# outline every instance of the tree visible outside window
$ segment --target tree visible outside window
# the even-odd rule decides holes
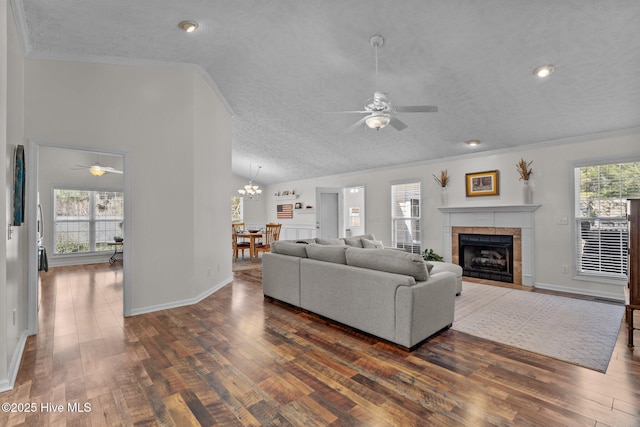
[[[600,164],[575,167],[576,209],[576,271],[578,275],[626,279],[628,265],[628,223],[627,219],[628,207],[627,198],[640,197],[640,162]]]
[[[54,254],[61,254],[98,252],[112,250],[107,243],[114,241],[114,237],[122,237],[123,232],[122,227],[124,216],[124,206],[123,193],[118,192],[65,189],[54,189]]]
[[[243,197],[232,197],[231,206],[231,216],[232,222],[243,222]]]
[[[420,181],[405,182],[392,184],[391,188],[392,236],[392,245],[398,248],[402,248],[414,253],[421,253],[421,185]]]

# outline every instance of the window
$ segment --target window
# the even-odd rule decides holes
[[[122,237],[122,233],[124,210],[123,193],[118,192],[64,189],[54,189],[54,230],[55,254],[86,253],[112,250],[107,243],[114,241],[114,237]]]
[[[232,223],[237,222],[243,222],[243,197],[232,197],[231,206],[231,215]]]
[[[416,181],[402,182],[392,184],[391,188],[392,236],[392,245],[398,248],[402,248],[410,252],[417,253],[421,253],[421,228],[420,224],[421,214],[421,182],[417,179]]]
[[[578,275],[626,280],[628,259],[627,253],[628,243],[628,230],[627,217],[628,207],[627,198],[640,196],[640,162],[629,162],[588,165],[575,167],[576,209],[576,271]]]

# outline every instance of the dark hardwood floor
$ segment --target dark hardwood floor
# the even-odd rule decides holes
[[[622,326],[608,370],[605,374],[448,330],[409,353],[385,343],[283,305],[266,301],[261,294],[261,270],[248,270],[234,273],[234,282],[196,305],[122,319],[121,268],[107,265],[55,268],[43,275],[39,335],[29,338],[14,390],[0,394],[0,402],[35,403],[38,410],[28,413],[0,413],[0,426],[84,426],[149,425],[172,426],[209,425],[323,425],[422,426],[427,425],[640,426],[640,356],[626,347],[626,325]],[[77,403],[82,409],[87,402],[91,411],[71,412],[67,405]],[[55,404],[65,406],[63,411],[52,412]]]

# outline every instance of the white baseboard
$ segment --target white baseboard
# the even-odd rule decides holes
[[[611,300],[615,301],[619,301],[624,303],[625,299],[624,293],[622,294],[611,292],[606,292],[590,290],[582,288],[577,288],[573,287],[563,286],[537,282],[534,286],[536,288],[569,293],[589,296]]]
[[[138,315],[173,308],[196,304],[219,290],[233,281],[233,277],[229,277],[215,285],[211,288],[197,296],[193,298],[165,303],[157,305],[133,309],[132,308],[131,315]]]
[[[26,344],[26,340],[28,336],[26,329],[21,335],[15,350],[9,367],[8,373],[8,377],[0,380],[0,392],[7,391],[13,389],[17,375],[19,370],[22,357]]]

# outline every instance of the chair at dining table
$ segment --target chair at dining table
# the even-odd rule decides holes
[[[238,255],[239,251],[242,251],[242,259],[244,259],[244,250],[250,250],[250,243],[245,241],[238,241],[238,231],[241,231],[244,227],[244,223],[240,228],[238,223],[234,223],[232,226],[232,246],[234,258],[236,262],[238,259]]]
[[[263,241],[255,246],[255,251],[254,255],[257,259],[259,252],[270,252],[271,248],[271,244],[275,241],[279,240],[282,224],[268,223],[265,227],[265,231],[263,235]]]

